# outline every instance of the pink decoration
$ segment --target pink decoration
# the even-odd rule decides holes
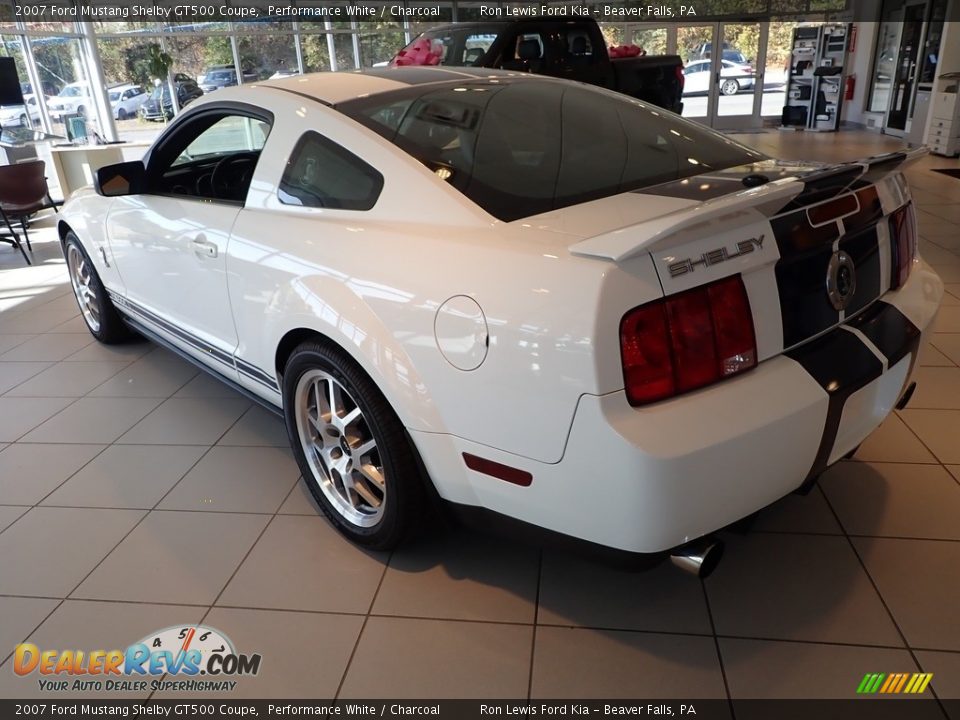
[[[391,63],[393,67],[408,66],[431,66],[440,64],[442,56],[442,43],[433,43],[427,38],[418,38],[395,56]]]
[[[629,45],[617,46],[611,46],[608,51],[610,58],[614,59],[618,58],[633,57],[644,55],[647,53],[641,48],[633,44],[627,44]]]

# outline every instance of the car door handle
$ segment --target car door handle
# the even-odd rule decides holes
[[[216,258],[218,255],[218,248],[216,244],[212,242],[200,239],[195,239],[191,242],[195,254],[199,257],[203,257]]]

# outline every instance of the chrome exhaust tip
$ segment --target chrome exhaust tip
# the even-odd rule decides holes
[[[713,537],[704,537],[683,546],[671,553],[670,560],[675,566],[701,579],[708,577],[716,568],[723,554],[725,544],[720,540]]]

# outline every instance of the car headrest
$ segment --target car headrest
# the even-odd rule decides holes
[[[518,49],[518,54],[520,59],[525,60],[539,59],[541,54],[539,42],[535,39],[527,39],[520,42]]]

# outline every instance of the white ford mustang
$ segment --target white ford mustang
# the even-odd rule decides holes
[[[680,549],[810,483],[829,465],[851,452],[911,390],[911,373],[942,296],[942,282],[917,256],[915,220],[902,168],[913,156],[892,154],[835,166],[779,162],[668,112],[601,89],[540,77],[479,70],[410,68],[294,77],[223,90],[195,104],[159,137],[143,161],[110,166],[65,205],[59,227],[76,297],[91,332],[104,343],[121,339],[129,326],[175,350],[237,388],[282,412],[305,482],[335,525],[358,544],[390,548],[420,525],[435,496],[460,509],[635,554]]]

